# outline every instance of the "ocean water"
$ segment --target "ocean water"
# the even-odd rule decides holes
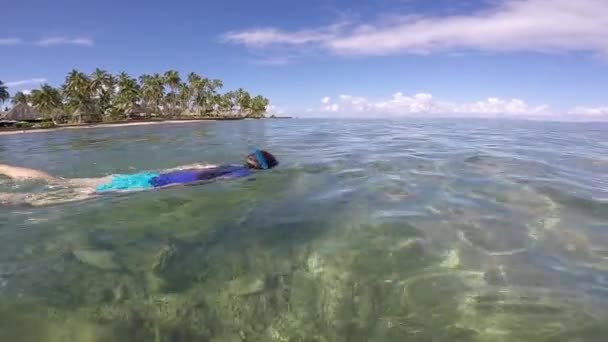
[[[279,158],[280,166],[250,179],[132,194],[111,195],[80,202],[40,207],[0,206],[0,341],[525,341],[606,341],[608,328],[608,125],[490,120],[279,120],[195,123],[57,131],[45,133],[0,136],[0,163],[40,169],[64,177],[99,177],[111,174],[163,169],[196,162],[224,163],[238,162],[255,147],[265,148]],[[16,182],[0,177],[0,192],[41,194],[58,190],[37,182]]]

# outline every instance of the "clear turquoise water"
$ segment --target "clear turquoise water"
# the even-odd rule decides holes
[[[0,207],[0,341],[605,341],[608,327],[608,125],[469,120],[334,121],[310,120],[253,121],[181,124],[76,130],[0,137],[0,162],[36,168],[65,177],[90,177],[167,168],[197,162],[225,163],[238,161],[255,146],[270,150],[281,161],[279,169],[257,174],[254,181],[236,181],[101,198],[83,202],[46,207]],[[14,182],[0,178],[0,192],[45,191],[45,184]]]

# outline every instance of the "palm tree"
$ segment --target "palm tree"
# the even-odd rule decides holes
[[[204,88],[205,83],[203,78],[192,71],[188,76],[188,82],[190,90],[190,97],[191,95],[189,110],[193,112],[197,112],[196,107],[200,108],[199,105],[203,96]]]
[[[213,116],[218,116],[222,113],[228,111],[228,109],[225,103],[224,99],[222,95],[215,93],[211,99],[211,105],[212,103],[210,115]]]
[[[199,87],[201,84],[203,78],[199,75],[194,72],[192,72],[188,74],[187,78],[189,86],[194,89]]]
[[[91,84],[90,80],[87,75],[83,73],[76,70],[72,70],[67,76],[65,80],[64,89],[67,96],[71,96],[75,98],[88,98],[90,95]]]
[[[199,113],[202,115],[208,115],[213,108],[213,102],[212,98],[214,93],[210,87],[210,80],[205,77],[200,78],[196,85],[195,102],[198,108]]]
[[[4,85],[4,84],[0,79],[0,103],[2,103],[2,104],[9,99],[10,99],[10,94],[8,91],[8,87]]]
[[[241,116],[249,111],[251,103],[251,97],[249,93],[241,88],[239,88],[236,92],[236,103],[238,104],[239,108],[239,113]]]
[[[223,87],[223,81],[222,81],[218,79],[213,79],[215,80],[211,80],[210,83],[209,88],[213,90],[214,92]]]
[[[205,78],[205,90],[204,92],[206,100],[205,103],[205,112],[206,114],[213,111],[218,109],[221,101],[217,91],[219,89],[223,87],[223,81],[216,79],[210,80]]]
[[[92,105],[91,90],[91,83],[89,77],[85,74],[76,70],[72,70],[67,76],[63,88],[63,92],[65,97],[68,110],[72,113],[74,122],[82,122],[82,114],[92,115],[101,113],[93,113],[94,109]],[[78,113],[78,117],[74,117]]]
[[[190,105],[192,94],[192,90],[187,83],[181,83],[179,86],[180,111],[181,114],[185,111],[189,111],[191,106]]]
[[[132,78],[125,72],[121,72],[118,76],[118,95],[116,103],[116,108],[123,113],[128,117],[132,111],[135,107],[140,98],[140,89],[138,84],[136,80]]]
[[[164,79],[160,74],[156,73],[152,76],[151,81],[153,89],[152,98],[155,104],[157,109],[165,111],[168,107],[167,104],[163,102],[165,96],[165,92]]]
[[[14,104],[19,103],[32,103],[44,114],[51,117],[60,110],[64,109],[71,114],[73,119],[82,120],[86,114],[103,114],[104,118],[130,115],[138,104],[142,104],[146,110],[165,115],[176,115],[187,111],[200,115],[232,115],[237,107],[238,114],[245,117],[263,117],[269,103],[267,99],[259,95],[254,98],[242,88],[221,94],[217,91],[223,87],[222,81],[217,79],[209,79],[192,72],[187,75],[187,82],[182,83],[178,71],[170,70],[162,74],[141,75],[138,82],[123,72],[116,78],[104,70],[98,68],[89,76],[76,70],[69,72],[60,91],[46,84],[40,89],[33,92],[31,98],[22,93],[17,93],[12,100]],[[8,93],[7,88],[0,81],[0,100],[5,100]]]
[[[94,72],[90,75],[90,88],[93,96],[96,97],[101,96],[102,93],[109,90],[108,88],[112,80],[112,75],[106,71],[99,68],[96,68]]]
[[[140,95],[146,109],[153,110],[153,113],[158,113],[162,112],[161,107],[166,109],[166,106],[163,106],[164,90],[164,81],[162,77],[158,74],[150,75],[145,74],[140,76],[139,80],[140,80],[141,91]]]
[[[47,84],[43,84],[40,89],[33,90],[31,96],[33,106],[46,118],[51,119],[55,122],[55,114],[62,109],[63,105],[62,98],[60,91]]]
[[[112,104],[112,98],[114,94],[115,80],[111,74],[104,70],[97,68],[91,76],[90,86],[91,96],[95,101],[96,106],[96,111],[105,115],[109,111]]]
[[[229,113],[228,114],[232,115],[233,111],[237,104],[236,99],[236,94],[234,91],[230,91],[226,93],[221,97],[220,109],[221,108],[224,115],[227,111]]]
[[[12,103],[13,105],[20,104],[28,104],[30,101],[30,96],[20,91],[19,91],[13,96],[11,104]]]
[[[153,108],[154,105],[152,95],[152,81],[151,83],[152,78],[149,74],[144,74],[139,77],[140,92],[140,96],[144,106],[147,108]]]
[[[172,111],[171,115],[173,115],[177,105],[177,93],[176,91],[180,84],[181,80],[177,71],[173,70],[168,70],[170,71],[165,72],[164,77],[165,84],[171,89],[169,98],[171,99]]]
[[[258,118],[264,117],[264,113],[266,112],[268,104],[269,104],[269,100],[260,95],[258,95],[251,100],[251,117]]]

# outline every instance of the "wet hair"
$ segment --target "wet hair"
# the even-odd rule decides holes
[[[264,150],[260,150],[260,152],[266,162],[268,169],[275,167],[279,164],[275,157],[271,154],[268,152]],[[248,158],[251,157],[257,162],[256,154],[254,153],[253,153],[248,156]],[[259,169],[259,164],[258,167]]]

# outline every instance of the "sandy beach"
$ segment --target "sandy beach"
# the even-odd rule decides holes
[[[134,122],[112,123],[87,124],[79,125],[75,125],[60,127],[62,126],[46,129],[37,129],[15,130],[10,130],[4,131],[0,130],[0,135],[26,134],[33,133],[40,133],[51,132],[61,130],[83,129],[106,128],[133,126],[155,125],[164,124],[170,124],[193,123],[208,121],[218,121],[211,119],[206,119],[200,120],[191,119],[187,120],[174,120],[156,121]]]

